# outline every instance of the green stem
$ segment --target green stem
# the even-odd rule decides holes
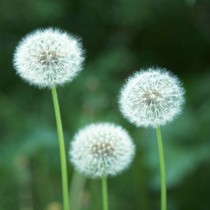
[[[164,156],[163,145],[162,140],[161,129],[162,128],[158,127],[156,129],[158,145],[159,152],[160,168],[161,184],[161,210],[166,210],[167,208],[167,199],[166,186],[166,182],[165,165]]]
[[[103,204],[103,210],[108,210],[108,196],[107,181],[107,177],[103,176],[105,177],[102,177],[102,190]]]
[[[86,180],[85,176],[75,171],[74,172],[73,176],[71,180],[70,194],[70,198],[71,208],[75,210],[80,210],[82,208],[81,204],[82,204],[81,200],[82,200],[81,198],[84,188]]]
[[[62,180],[63,201],[63,209],[66,210],[70,210],[69,206],[69,202],[68,185],[67,166],[66,155],[65,148],[63,131],[61,118],[60,114],[60,110],[58,100],[56,88],[54,85],[51,90],[52,90],[52,95],[54,107],[55,112],[55,116],[56,120],[58,137],[60,153],[61,172]]]

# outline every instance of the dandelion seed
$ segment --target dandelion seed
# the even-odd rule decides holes
[[[180,82],[177,77],[173,75],[164,69],[155,68],[157,69],[150,68],[145,71],[140,71],[131,76],[123,87],[121,91],[119,102],[121,111],[124,117],[128,119],[132,123],[139,127],[141,126],[146,127],[150,126],[155,127],[162,125],[173,120],[181,111],[182,106],[184,102],[184,90]]]
[[[97,123],[89,125],[82,129],[75,135],[74,139],[71,144],[70,153],[70,159],[73,164],[77,170],[89,177],[93,178],[98,177],[103,177],[109,175],[115,175],[123,170],[128,167],[132,160],[134,155],[135,149],[134,145],[128,133],[121,127],[117,125],[110,123]]]
[[[61,85],[72,80],[82,69],[82,64],[84,60],[83,53],[84,52],[80,43],[76,38],[64,32],[57,29],[50,28],[44,29],[37,30],[29,34],[21,40],[16,49],[14,56],[14,66],[18,74],[25,80],[30,84],[43,88],[47,87],[51,88],[52,86]]]

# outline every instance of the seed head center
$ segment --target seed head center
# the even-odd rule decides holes
[[[162,98],[162,96],[160,92],[154,90],[150,90],[150,91],[145,92],[142,97],[144,102],[148,105],[155,104]]]
[[[59,58],[58,54],[54,51],[48,51],[46,52],[44,51],[40,53],[39,58],[38,58],[42,65],[44,65],[48,66],[54,64],[58,64]]]
[[[114,150],[111,144],[109,143],[97,143],[93,145],[91,151],[94,155],[107,156],[112,156],[114,151]]]

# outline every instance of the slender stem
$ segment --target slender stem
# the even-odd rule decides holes
[[[55,112],[55,116],[56,120],[58,137],[60,153],[61,172],[62,180],[63,201],[63,209],[66,210],[70,210],[69,205],[69,199],[68,188],[68,184],[67,165],[65,148],[63,131],[61,118],[60,114],[60,110],[58,100],[57,93],[55,85],[51,90],[52,90],[52,95],[54,107]]]
[[[166,182],[165,165],[164,156],[163,145],[162,140],[161,129],[162,128],[158,127],[156,129],[158,145],[159,152],[160,168],[161,184],[161,210],[166,210],[167,208],[167,197],[166,186]]]
[[[70,198],[71,208],[75,210],[80,210],[82,208],[82,204],[81,200],[82,192],[83,192],[86,180],[85,176],[84,176],[76,171],[75,170],[73,176],[71,180],[70,193]]]
[[[102,190],[103,204],[103,210],[108,210],[108,191],[107,187],[108,189],[107,184],[107,177],[103,176],[105,177],[102,177]]]

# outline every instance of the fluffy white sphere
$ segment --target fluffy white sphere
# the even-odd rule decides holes
[[[129,166],[133,158],[135,151],[135,147],[129,134],[121,127],[117,125],[110,123],[95,123],[87,126],[80,130],[75,136],[70,146],[70,160],[78,171],[85,174],[87,176],[93,178],[97,177],[101,177],[109,175],[114,175],[122,171]]]
[[[175,116],[179,114],[181,111],[182,106],[184,102],[184,90],[180,82],[177,77],[173,75],[164,69],[155,68],[157,69],[150,68],[147,70],[139,71],[129,78],[126,83],[122,88],[119,100],[120,109],[124,117],[128,119],[132,123],[139,127],[141,126],[146,127],[150,126],[155,127],[162,125],[173,120]]]
[[[74,37],[64,32],[57,29],[50,28],[46,29],[37,30],[29,34],[21,40],[16,48],[14,56],[14,66],[18,74],[25,80],[30,84],[37,86],[41,88],[47,87],[51,87],[55,85],[61,85],[67,82],[72,80],[78,73],[82,68],[82,64],[84,60],[82,47],[78,40]]]

